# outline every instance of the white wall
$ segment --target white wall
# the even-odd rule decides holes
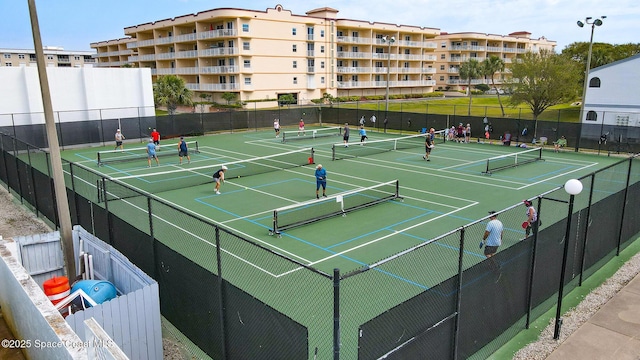
[[[47,72],[53,109],[56,122],[64,122],[94,120],[104,118],[119,118],[155,115],[151,75],[150,68],[73,68],[47,67]],[[43,107],[37,67],[0,67],[0,126],[44,124]]]
[[[588,87],[585,98],[585,111],[583,117],[582,122],[586,124],[592,124],[619,125],[615,119],[620,115],[629,117],[629,126],[640,126],[640,94],[638,87],[640,83],[640,55],[637,55],[606,65],[593,69],[589,73],[589,80],[598,77],[601,82],[600,88],[592,87]],[[590,111],[595,111],[598,116],[597,121],[586,121],[586,114]]]

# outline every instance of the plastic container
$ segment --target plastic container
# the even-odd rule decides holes
[[[66,276],[58,276],[45,281],[43,285],[44,292],[52,303],[55,305],[70,295],[70,290],[69,281]]]
[[[80,289],[81,289],[98,304],[100,304],[109,300],[113,299],[117,296],[117,292],[115,286],[111,283],[107,281],[99,280],[80,280],[75,283],[72,288],[72,293]],[[85,302],[86,305],[89,306],[89,304]]]

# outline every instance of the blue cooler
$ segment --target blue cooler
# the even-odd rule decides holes
[[[72,286],[71,293],[81,289],[98,304],[100,304],[112,299],[116,298],[117,294],[115,286],[111,283],[107,281],[99,280],[79,280]],[[85,302],[86,307],[91,305]]]

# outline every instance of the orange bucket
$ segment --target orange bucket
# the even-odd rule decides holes
[[[58,277],[54,277],[44,282],[43,285],[44,292],[50,300],[54,305],[61,301],[65,298],[70,295],[70,288],[68,278],[65,276],[60,276]]]
[[[314,159],[313,157],[309,157],[308,160],[308,164],[312,164],[314,163]]]

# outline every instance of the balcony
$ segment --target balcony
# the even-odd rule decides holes
[[[193,91],[231,91],[235,90],[236,91],[241,89],[238,83],[215,84],[191,83],[187,83],[186,86],[189,89]]]
[[[337,52],[336,58],[343,58],[362,59],[371,59],[372,57],[372,53],[366,52]]]
[[[369,45],[367,44],[372,44],[372,39],[368,38],[358,37],[338,36],[337,37],[337,43],[341,43],[360,44],[364,44]]]

